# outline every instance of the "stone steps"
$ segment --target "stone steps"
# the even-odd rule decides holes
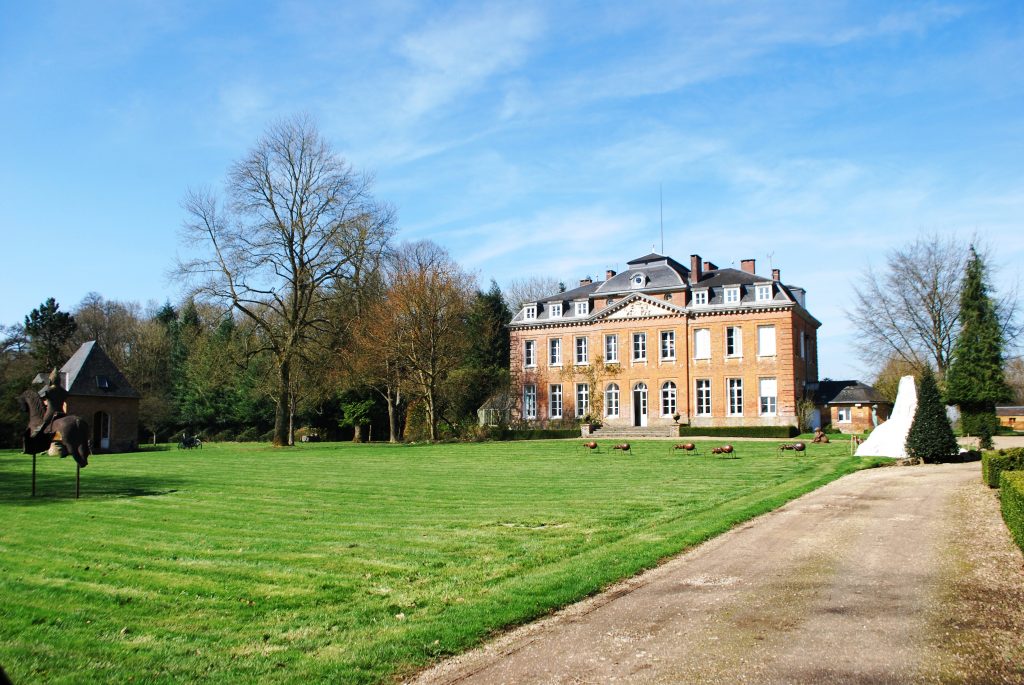
[[[627,438],[635,440],[649,438],[667,438],[678,437],[678,428],[674,426],[655,426],[653,427],[603,427],[592,431],[591,437],[595,439],[610,439]]]

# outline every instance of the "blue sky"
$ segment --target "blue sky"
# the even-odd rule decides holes
[[[864,377],[844,314],[852,286],[870,264],[881,265],[884,251],[924,232],[977,236],[997,249],[999,288],[1017,281],[1024,245],[1024,2],[614,2],[318,3],[0,2],[0,124],[7,134],[0,155],[0,218],[5,246],[0,323],[16,323],[49,295],[71,310],[90,290],[120,301],[178,300],[182,291],[167,276],[180,245],[181,199],[189,186],[219,186],[230,163],[244,154],[271,120],[307,111],[346,158],[377,175],[376,194],[398,206],[401,239],[435,239],[483,282],[547,273],[571,283],[659,248],[659,184],[664,196],[664,251],[684,262],[695,252],[723,267],[755,257],[760,274],[778,266],[785,281],[808,288],[808,309],[823,322],[819,344],[823,377]]]

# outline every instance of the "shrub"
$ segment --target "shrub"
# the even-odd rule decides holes
[[[1024,551],[1024,471],[1002,471],[1000,479],[1000,499],[1003,518],[1013,538],[1019,547]]]
[[[795,426],[749,426],[727,427],[698,427],[683,425],[679,427],[679,437],[696,436],[723,437],[754,437],[787,439],[799,435],[799,429]]]
[[[992,488],[1000,487],[1000,473],[1004,471],[1019,471],[1024,470],[1024,447],[1007,450],[1001,450],[997,452],[987,452],[982,455],[982,480]]]
[[[581,437],[580,429],[496,429],[492,434],[493,439],[505,441],[512,440],[555,439],[572,438],[577,438]]]
[[[259,440],[261,433],[256,427],[249,427],[240,432],[237,436],[236,440],[239,442],[254,442]]]

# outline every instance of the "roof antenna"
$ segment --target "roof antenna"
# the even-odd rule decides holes
[[[660,221],[661,245],[661,254],[665,255],[664,240],[663,212],[663,202],[662,185],[663,184],[659,183],[659,199]]]
[[[774,269],[773,264],[773,258],[774,252],[768,252],[767,255],[769,263],[770,270]]]

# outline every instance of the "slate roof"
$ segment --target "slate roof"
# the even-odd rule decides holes
[[[627,262],[628,269],[603,282],[595,294],[605,295],[618,294],[639,291],[644,291],[679,288],[685,286],[690,271],[671,258],[656,253],[652,253],[645,256]],[[633,285],[632,280],[635,274],[641,274],[644,278],[644,284],[639,287]]]
[[[1005,405],[996,407],[996,416],[1020,416],[1024,415],[1024,406],[1013,406]]]
[[[135,390],[97,342],[93,340],[82,344],[60,370],[65,388],[70,396],[82,396],[140,398],[140,394]]]
[[[893,404],[879,394],[873,387],[855,380],[843,380],[839,381],[825,380],[819,382],[814,400],[816,404],[873,404],[880,403]]]
[[[634,293],[662,293],[689,290],[708,290],[708,301],[706,305],[691,305],[687,308],[695,312],[713,312],[718,308],[780,306],[798,306],[806,311],[803,289],[774,281],[770,278],[731,268],[712,269],[702,274],[698,283],[689,284],[690,270],[671,258],[657,253],[652,253],[627,262],[628,269],[604,281],[598,281],[539,299],[535,319],[524,319],[525,309],[520,309],[514,316],[511,325],[527,325],[581,322],[598,313],[591,309],[586,317],[576,316],[573,301],[596,298],[619,298]],[[756,284],[772,284],[772,298],[766,301],[756,301]],[[726,304],[724,298],[725,286],[740,286],[740,302]],[[553,318],[550,314],[551,303],[563,303],[561,315]],[[644,283],[638,287],[632,281],[636,274],[643,274]]]

